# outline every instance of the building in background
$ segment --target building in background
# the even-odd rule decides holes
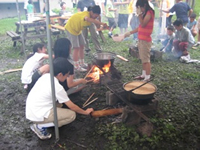
[[[5,18],[14,17],[18,16],[17,15],[16,0],[0,0],[0,19]],[[21,15],[25,15],[24,8],[24,0],[18,0],[19,7],[20,13]],[[39,13],[40,11],[40,7],[39,3],[40,5],[39,1],[44,1],[42,0],[33,0],[35,11]]]

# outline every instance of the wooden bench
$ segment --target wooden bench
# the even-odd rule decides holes
[[[56,25],[51,24],[51,27],[59,30],[65,31],[65,28],[63,26],[59,25],[56,24]]]
[[[20,35],[13,31],[8,31],[6,32],[8,36],[12,38],[12,41],[14,41],[13,45],[15,48],[16,44],[16,41],[22,40],[21,39]]]

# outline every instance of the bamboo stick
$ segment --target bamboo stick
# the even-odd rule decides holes
[[[95,92],[90,95],[90,96],[83,105],[83,108],[86,104],[91,98],[95,93]]]
[[[84,108],[92,103],[98,99],[98,97],[94,99],[82,107],[83,108]]]
[[[17,69],[12,69],[1,72],[0,71],[0,75],[7,74],[5,73],[10,73],[18,71],[21,71],[23,69],[21,68]]]
[[[86,79],[86,78],[93,69],[94,68],[94,64],[85,76],[84,79]]]

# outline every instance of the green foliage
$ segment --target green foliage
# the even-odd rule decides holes
[[[155,116],[151,116],[150,119],[154,126],[154,129],[151,136],[140,135],[137,131],[137,126],[127,126],[124,124],[112,124],[98,123],[95,125],[95,129],[91,139],[94,145],[96,138],[102,137],[106,142],[105,149],[120,150],[126,149],[129,150],[133,149],[136,150],[150,150],[154,149],[157,150],[162,149],[166,150],[170,149],[181,150],[194,150],[199,148],[198,145],[200,142],[200,121],[199,117],[200,107],[200,75],[199,73],[200,69],[199,64],[188,64],[180,63],[178,59],[174,59],[171,55],[164,54],[162,60],[152,62],[152,72],[155,76],[153,83],[157,86],[158,90],[154,96],[159,100],[159,106],[160,108],[158,112]],[[115,42],[110,38],[107,37],[107,31],[103,31],[107,41],[106,43],[101,42],[102,49],[105,51],[114,52],[128,59],[130,62],[125,62],[117,58],[115,60],[115,67],[123,74],[122,82],[127,82],[133,80],[132,76],[137,76],[142,72],[141,63],[137,58],[130,56],[128,52],[129,46],[137,43],[130,37],[127,41],[119,42]],[[19,55],[20,44],[15,48],[12,47],[12,41],[4,36],[5,37],[1,37],[0,58],[3,63],[4,67],[3,69],[8,68],[17,68],[23,66],[23,56]],[[15,30],[14,22],[15,22],[19,19],[17,18],[0,19],[0,34],[4,35],[7,30]],[[1,77],[0,81],[9,80],[10,84],[20,79],[20,74],[14,75],[10,75],[5,77]],[[198,59],[200,60],[200,46],[197,50],[191,49],[190,52],[191,58]],[[92,53],[96,52],[93,44],[90,42],[91,54],[89,55],[85,57],[86,62],[90,63],[92,58]],[[100,87],[98,95],[100,97],[104,95],[107,89],[104,87]],[[27,41],[26,49],[31,50],[32,46],[36,41]],[[155,49],[159,51],[160,45],[155,42],[154,45]],[[15,93],[23,92],[16,88],[19,85],[11,85],[10,88],[15,88],[19,91]],[[157,41],[156,36],[157,33],[155,28],[153,39]],[[0,91],[5,91],[3,84],[0,87]],[[115,29],[113,33],[118,33],[120,29]],[[62,142],[63,149],[67,149]],[[199,5],[199,1],[196,1],[196,5]],[[197,7],[195,7],[195,11],[199,11]]]
[[[195,5],[194,5],[194,13],[196,13],[197,14],[197,16],[200,16],[200,7],[198,7],[198,6],[200,6],[200,1],[199,0],[195,0]],[[196,7],[197,6],[197,7]]]
[[[5,35],[6,33],[6,31],[12,31],[10,30],[15,31],[16,29],[15,21],[16,23],[18,20],[17,16],[16,18],[10,18],[0,19],[0,28],[1,26],[0,31],[0,35]]]

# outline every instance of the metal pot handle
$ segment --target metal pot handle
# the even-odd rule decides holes
[[[154,75],[152,75],[152,78],[139,86],[134,88],[134,89],[129,90],[128,92],[131,92],[141,87],[150,82],[154,80]]]

